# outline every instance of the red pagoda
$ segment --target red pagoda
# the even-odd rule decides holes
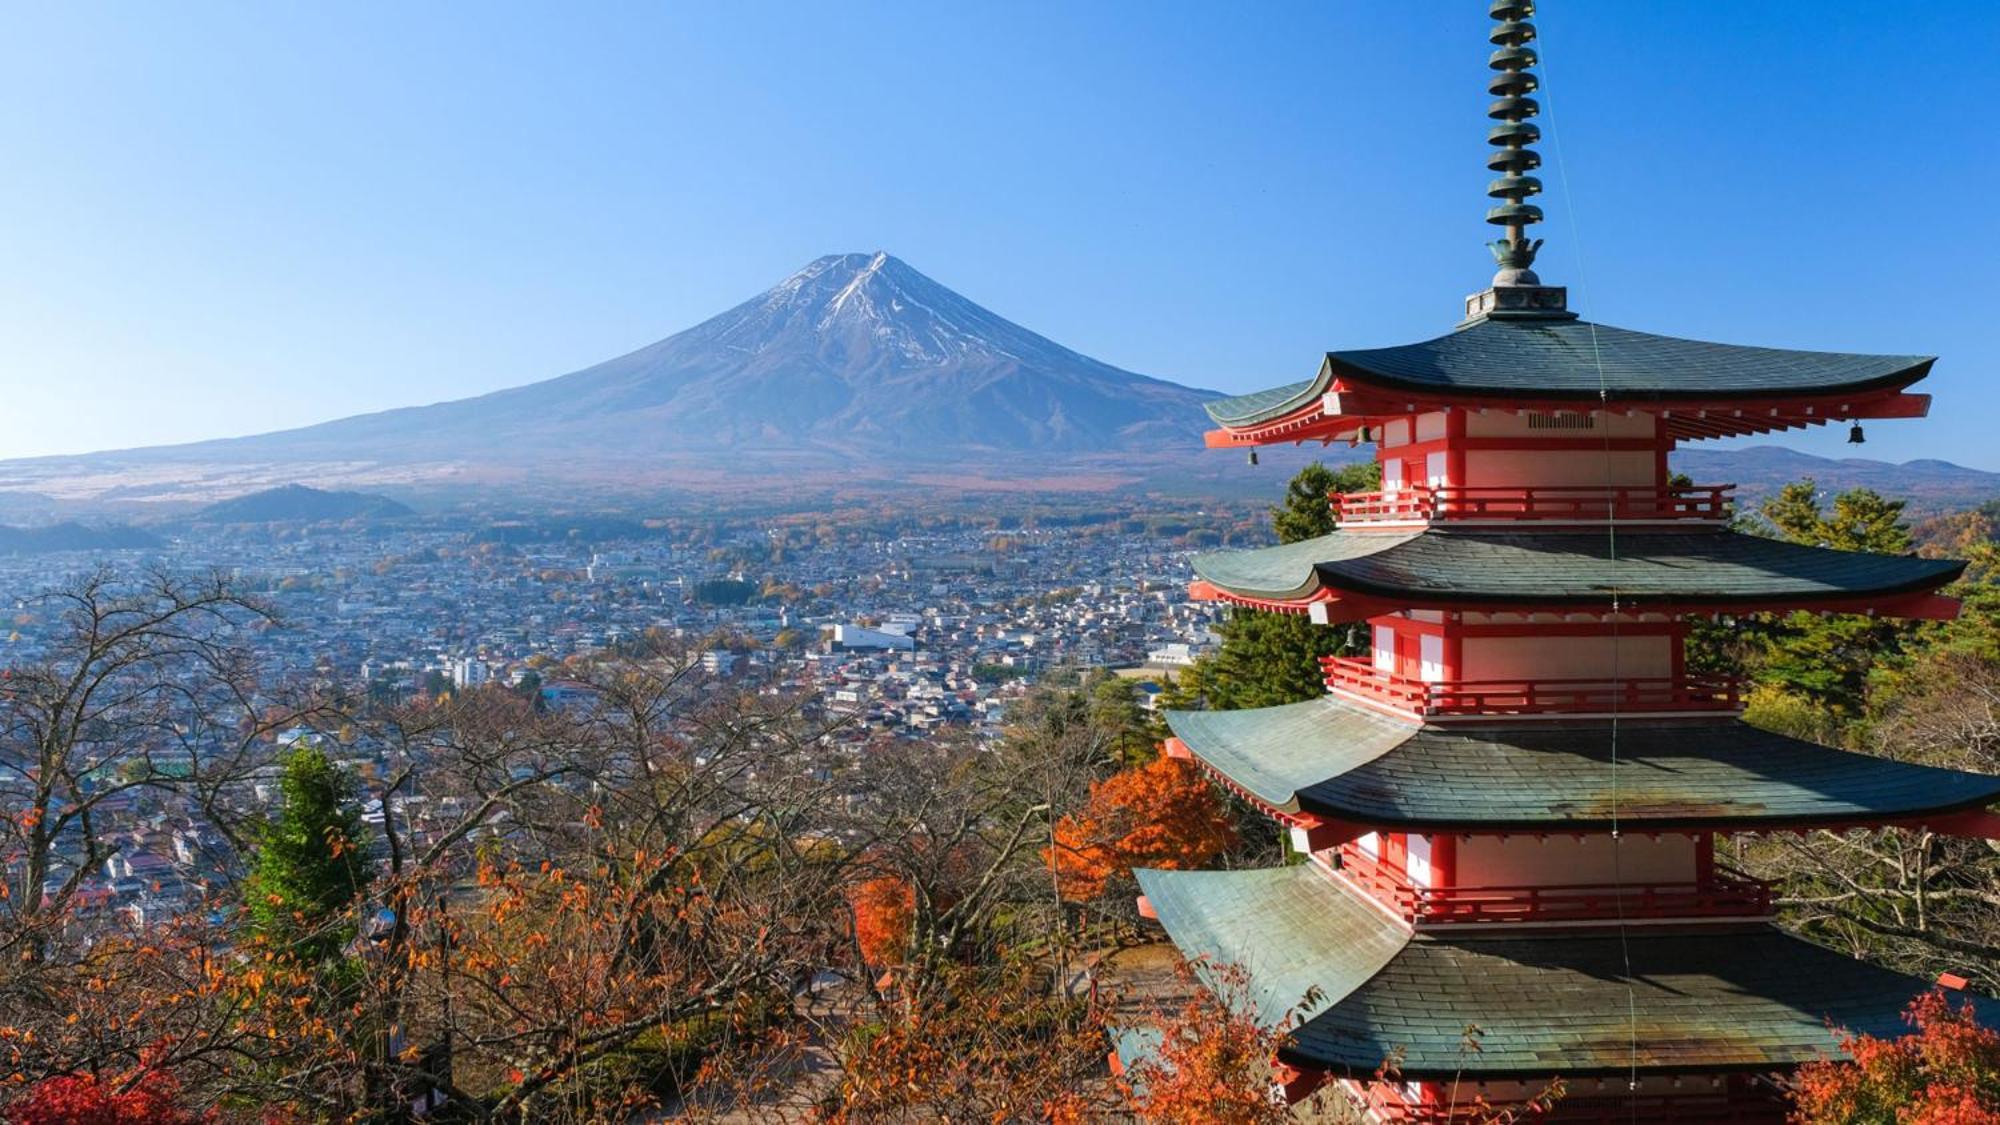
[[[1803,611],[1949,619],[1958,603],[1938,593],[1963,563],[1812,548],[1732,531],[1731,486],[1674,484],[1668,458],[1678,442],[1842,422],[1923,417],[1929,397],[1911,392],[1931,357],[1803,352],[1696,342],[1584,322],[1535,274],[1537,61],[1530,0],[1493,2],[1490,192],[1499,272],[1453,332],[1418,344],[1327,353],[1314,379],[1211,404],[1211,447],[1314,442],[1372,446],[1383,473],[1380,492],[1336,497],[1338,530],[1300,543],[1196,558],[1195,596],[1333,625],[1367,622],[1369,654],[1324,660],[1325,696],[1303,703],[1240,712],[1171,712],[1169,746],[1286,827],[1301,863],[1262,871],[1138,871],[1142,905],[1190,960],[1241,967],[1260,1016],[1274,1022],[1317,996],[1280,1055],[1285,1092],[1294,1098],[1334,1083],[1378,1122],[1471,1121],[1476,1101],[1517,1101],[1564,1079],[1549,1121],[1781,1122],[1783,1075],[1802,1062],[1839,1053],[1835,1029],[1899,1035],[1903,1008],[1929,984],[1793,938],[1773,926],[1773,888],[1722,863],[1717,841],[1732,834],[1888,825],[2000,839],[2000,778],[1897,762],[1802,741],[1743,724],[1737,684],[1690,671],[1685,650],[1691,620],[1740,612]]]

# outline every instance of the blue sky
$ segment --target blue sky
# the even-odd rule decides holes
[[[1004,4],[0,4],[0,215],[0,458],[261,432],[379,408],[454,398],[569,372],[694,324],[827,252],[886,249],[990,308],[1090,355],[1144,373],[1233,392],[1306,377],[1325,348],[1404,343],[1446,330],[1493,269],[1483,245],[1484,1],[1196,5],[1011,2]],[[1547,143],[1543,272],[1597,320],[1651,331],[1769,345],[1939,354],[1932,419],[1871,425],[1868,457],[1939,457],[2000,471],[2000,140],[2000,3],[1548,1],[1539,18],[1557,145]],[[1837,433],[1784,439],[1813,452],[1844,453]]]

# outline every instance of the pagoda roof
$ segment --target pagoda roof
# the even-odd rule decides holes
[[[1611,719],[1419,725],[1330,697],[1293,704],[1241,711],[1168,711],[1167,723],[1192,754],[1268,807],[1382,828],[1414,830],[1598,830],[1621,824],[1635,830],[1823,825],[1899,819],[1972,810],[2000,801],[2000,777],[1920,765],[1825,747],[1728,719],[1617,721],[1615,761]]]
[[[1902,387],[1926,375],[1935,357],[1802,351],[1723,344],[1657,335],[1583,321],[1486,319],[1425,342],[1392,347],[1328,352],[1319,374],[1313,379],[1205,404],[1213,421],[1230,429],[1262,424],[1295,412],[1331,389],[1336,380],[1382,388],[1448,394],[1464,398],[1598,401],[1601,392],[1611,401],[1696,401],[1855,393]]]
[[[1605,605],[1615,593],[1626,606],[1649,603],[1782,607],[1932,590],[1957,578],[1963,562],[1826,549],[1721,530],[1663,532],[1497,531],[1431,527],[1412,531],[1338,530],[1325,536],[1267,548],[1204,554],[1192,560],[1196,575],[1223,593],[1252,601],[1303,602],[1345,592],[1410,605],[1572,604]]]
[[[1396,1053],[1404,1079],[1487,1079],[1776,1070],[1841,1053],[1837,1029],[1890,1037],[1906,1030],[1901,1013],[1927,983],[1805,942],[1764,925],[1493,935],[1490,931],[1412,935],[1311,864],[1257,871],[1217,872],[1138,871],[1139,885],[1174,943],[1212,981],[1218,965],[1240,965],[1249,978],[1245,1002],[1265,1025],[1275,1025],[1315,991],[1321,1002],[1296,1024],[1280,1058],[1290,1063],[1363,1078]],[[2000,1004],[1975,998],[1982,1022],[2000,1023]],[[1466,1042],[1471,1027],[1478,1027],[1476,1049]]]

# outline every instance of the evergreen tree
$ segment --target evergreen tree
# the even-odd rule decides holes
[[[1799,612],[1753,623],[1742,630],[1744,661],[1755,680],[1784,692],[1799,695],[1847,720],[1863,712],[1870,670],[1893,663],[1915,628],[1910,622],[1852,614],[1822,615]],[[1786,486],[1761,505],[1760,512],[1780,538],[1799,544],[1851,551],[1908,554],[1914,545],[1902,516],[1906,502],[1888,500],[1870,489],[1856,488],[1837,495],[1828,511],[1814,481],[1809,478]]]
[[[1127,766],[1141,765],[1150,761],[1157,755],[1157,744],[1164,735],[1154,729],[1138,697],[1137,684],[1107,671],[1090,686],[1090,718],[1108,735],[1110,753]]]
[[[362,821],[354,779],[332,762],[317,744],[301,741],[284,759],[278,815],[259,832],[253,870],[247,885],[247,902],[258,933],[288,948],[303,961],[316,964],[337,958],[356,932],[350,912],[373,878],[365,852],[366,831]]]
[[[1283,505],[1270,508],[1273,528],[1281,543],[1291,543],[1328,534],[1335,530],[1336,522],[1331,498],[1333,494],[1367,491],[1379,488],[1381,479],[1380,464],[1371,460],[1344,465],[1332,470],[1317,460],[1303,468],[1289,482]]]
[[[1163,704],[1179,710],[1202,705],[1219,710],[1245,709],[1312,699],[1325,691],[1319,658],[1356,651],[1364,639],[1362,631],[1350,626],[1316,626],[1304,615],[1236,608],[1218,629],[1222,642],[1217,651],[1198,661],[1163,692]],[[1370,460],[1331,469],[1317,461],[1305,467],[1289,481],[1284,504],[1271,507],[1273,530],[1281,543],[1296,542],[1331,533],[1336,526],[1331,494],[1371,490],[1380,486],[1380,465]]]

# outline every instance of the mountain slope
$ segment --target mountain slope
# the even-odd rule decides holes
[[[950,458],[968,453],[1088,453],[1198,446],[1205,419],[1199,407],[1211,394],[1125,371],[1078,354],[973,303],[886,253],[836,255],[818,259],[768,291],[710,320],[634,352],[559,378],[468,399],[345,419],[286,432],[155,451],[173,457],[254,457],[283,448],[293,456],[412,461],[639,460],[690,450],[763,449]]]
[[[1912,516],[1977,506],[2000,495],[2000,475],[1932,458],[1896,463],[1860,458],[1826,458],[1778,446],[1752,446],[1735,449],[1708,449],[1696,444],[1674,452],[1673,466],[1702,482],[1732,482],[1739,485],[1739,501],[1747,507],[1792,481],[1811,477],[1821,489],[1831,494],[1857,487],[1868,487],[1889,497],[1908,500]]]
[[[162,545],[158,537],[144,530],[124,525],[88,526],[75,522],[35,527],[0,526],[0,555],[15,554],[27,555],[74,551],[100,552],[113,550],[148,549]]]
[[[204,507],[190,516],[190,522],[216,524],[343,521],[353,519],[390,519],[411,515],[412,509],[389,498],[360,492],[323,490],[303,485],[293,484],[239,496]]]

